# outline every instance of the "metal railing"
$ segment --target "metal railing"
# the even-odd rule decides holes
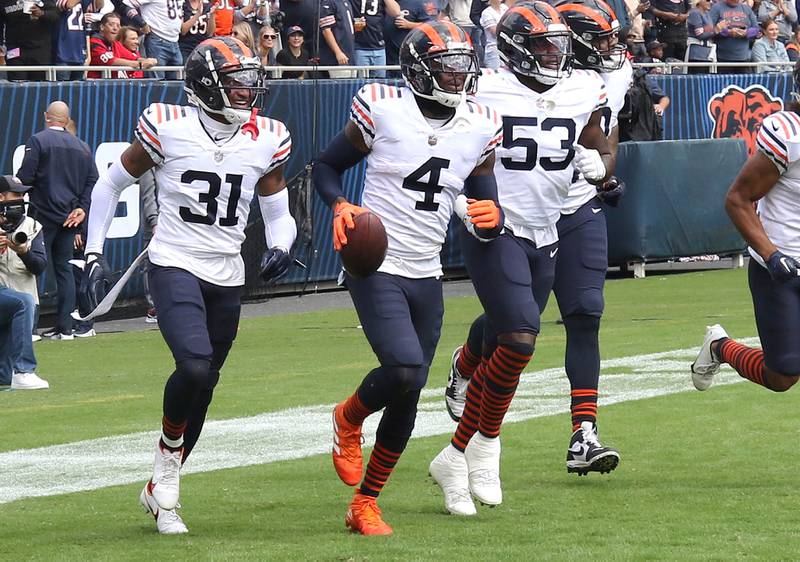
[[[649,63],[634,63],[634,67],[649,68],[661,68],[665,74],[672,74],[675,69],[704,68],[713,68],[718,73],[723,73],[726,68],[752,68],[754,73],[762,73],[757,69],[764,66],[779,67],[788,71],[794,66],[795,62],[710,62],[671,62]],[[57,81],[57,72],[64,71],[95,71],[101,73],[101,79],[114,79],[113,74],[120,72],[139,72],[138,68],[101,66],[34,66],[0,66],[0,80],[9,72],[45,72],[45,81]],[[349,72],[352,78],[368,78],[371,71],[380,70],[399,71],[401,66],[395,65],[377,66],[269,66],[263,67],[276,79],[281,77],[283,72],[323,72],[332,71],[345,73]],[[155,72],[164,72],[177,73],[178,79],[182,81],[184,68],[175,66],[159,66],[141,70],[145,73],[145,79],[157,79],[151,74]]]

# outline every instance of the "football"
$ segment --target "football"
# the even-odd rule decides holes
[[[347,243],[340,251],[341,259],[345,269],[350,275],[356,278],[364,278],[375,272],[381,265],[385,257],[388,245],[388,241],[385,229],[377,214],[367,211],[354,217],[354,228],[346,230]]]

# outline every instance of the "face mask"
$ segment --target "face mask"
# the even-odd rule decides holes
[[[11,233],[15,231],[21,226],[25,219],[25,203],[21,201],[16,201],[14,202],[6,202],[0,203],[0,228],[7,233]]]

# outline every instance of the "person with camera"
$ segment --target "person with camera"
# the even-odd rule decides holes
[[[30,188],[12,176],[0,176],[0,385],[11,385],[11,389],[28,390],[49,388],[49,383],[35,374],[37,365],[31,336],[38,302],[36,276],[44,271],[47,264],[41,225],[25,213],[24,193]]]
[[[4,37],[6,65],[14,66],[49,65],[52,61],[52,29],[60,17],[54,0],[0,0],[0,42]],[[8,73],[8,80],[29,81],[45,81],[45,72],[16,71]]]
[[[24,184],[32,186],[30,198],[36,217],[42,224],[47,253],[55,274],[57,293],[57,321],[54,329],[41,335],[54,339],[69,340],[74,339],[72,312],[75,308],[75,288],[72,266],[69,262],[72,258],[76,235],[88,212],[92,188],[99,177],[92,152],[87,144],[64,129],[69,121],[69,108],[63,101],[54,101],[48,107],[44,115],[46,128],[27,140],[23,161],[17,175]],[[78,337],[86,336],[80,332],[75,332]]]

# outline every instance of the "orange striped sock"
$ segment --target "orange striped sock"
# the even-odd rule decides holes
[[[379,495],[391,474],[401,454],[401,453],[391,451],[384,447],[380,442],[376,442],[369,460],[364,478],[359,491],[362,494],[374,497]]]
[[[463,452],[472,436],[477,431],[480,414],[480,406],[482,398],[484,375],[485,377],[486,362],[481,362],[471,378],[467,390],[465,407],[451,442],[456,449]]]
[[[717,349],[717,355],[721,361],[727,363],[733,367],[741,377],[748,379],[757,384],[769,389],[770,387],[766,378],[764,356],[763,350],[746,346],[728,338],[721,341]]]
[[[374,412],[365,406],[359,397],[357,391],[346,400],[342,409],[342,414],[347,421],[352,424],[358,426],[362,425],[365,419]]]
[[[478,429],[485,437],[491,438],[499,436],[501,424],[514,396],[522,370],[526,367],[532,357],[532,353],[525,353],[506,345],[498,345],[487,364],[483,388]]]
[[[583,421],[596,422],[598,393],[597,389],[571,389],[571,415],[573,431],[577,430]]]
[[[481,362],[481,354],[475,354],[469,347],[467,341],[463,346],[460,354],[456,362],[456,367],[462,378],[471,378]]]

